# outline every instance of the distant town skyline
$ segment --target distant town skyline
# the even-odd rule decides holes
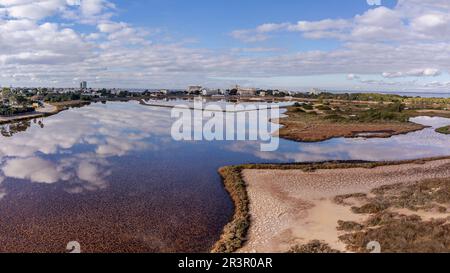
[[[322,0],[318,1],[296,0],[273,1],[267,0],[226,1],[140,0],[119,1],[113,0],[24,0],[18,1],[0,0],[0,86],[37,87],[80,87],[80,83],[86,81],[90,87],[99,88],[184,89],[192,84],[216,88],[227,88],[237,84],[246,87],[298,90],[317,88],[329,90],[419,92],[447,92],[450,88],[450,2],[445,0],[382,0],[380,5],[374,5],[374,1],[361,0],[347,1]]]

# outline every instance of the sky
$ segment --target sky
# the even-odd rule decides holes
[[[277,0],[47,0],[0,0],[0,86],[57,87],[77,87],[80,81],[87,81],[90,87],[147,88],[185,88],[190,85],[224,88],[237,84],[250,87],[288,89],[300,91],[310,89],[413,92],[447,92],[450,88],[450,0]]]

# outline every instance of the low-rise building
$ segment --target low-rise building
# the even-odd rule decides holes
[[[322,90],[318,88],[314,88],[310,90],[309,93],[309,94],[314,95],[319,95],[325,92],[323,91],[325,90]]]
[[[239,86],[236,86],[238,96],[255,96],[257,92],[257,89],[255,88],[243,88]]]
[[[187,93],[191,94],[198,93],[200,93],[202,90],[202,86],[189,86],[187,90],[186,89]]]
[[[209,89],[205,88],[201,90],[203,91],[201,92],[203,96],[208,96],[219,95],[220,93],[218,89]]]

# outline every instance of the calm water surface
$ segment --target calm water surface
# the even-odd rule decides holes
[[[69,110],[48,118],[12,127],[4,126],[0,140],[0,252],[18,251],[63,252],[69,241],[79,241],[84,252],[203,252],[208,250],[218,238],[223,227],[232,215],[233,207],[217,173],[218,168],[225,165],[251,163],[338,160],[391,160],[450,155],[450,137],[435,133],[434,128],[450,124],[450,120],[442,118],[417,118],[413,121],[432,126],[422,131],[385,139],[335,139],[319,143],[303,143],[281,140],[278,152],[262,153],[258,142],[175,142],[170,136],[170,129],[174,120],[170,118],[170,109],[145,106],[134,103],[110,103]]]

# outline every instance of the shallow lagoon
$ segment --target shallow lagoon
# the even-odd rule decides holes
[[[64,252],[68,241],[79,241],[84,252],[206,252],[218,238],[223,227],[232,215],[233,207],[217,173],[218,168],[225,165],[248,163],[267,163],[336,160],[397,160],[450,155],[450,136],[435,133],[434,128],[450,124],[450,119],[420,117],[413,121],[433,127],[421,131],[385,139],[334,139],[319,143],[298,143],[280,139],[280,148],[275,152],[260,152],[259,142],[202,141],[190,142],[174,142],[169,133],[174,120],[170,118],[170,109],[145,106],[131,102],[124,103],[93,104],[87,107],[73,109],[20,127],[17,133],[7,137],[0,136],[0,251],[13,251]]]

